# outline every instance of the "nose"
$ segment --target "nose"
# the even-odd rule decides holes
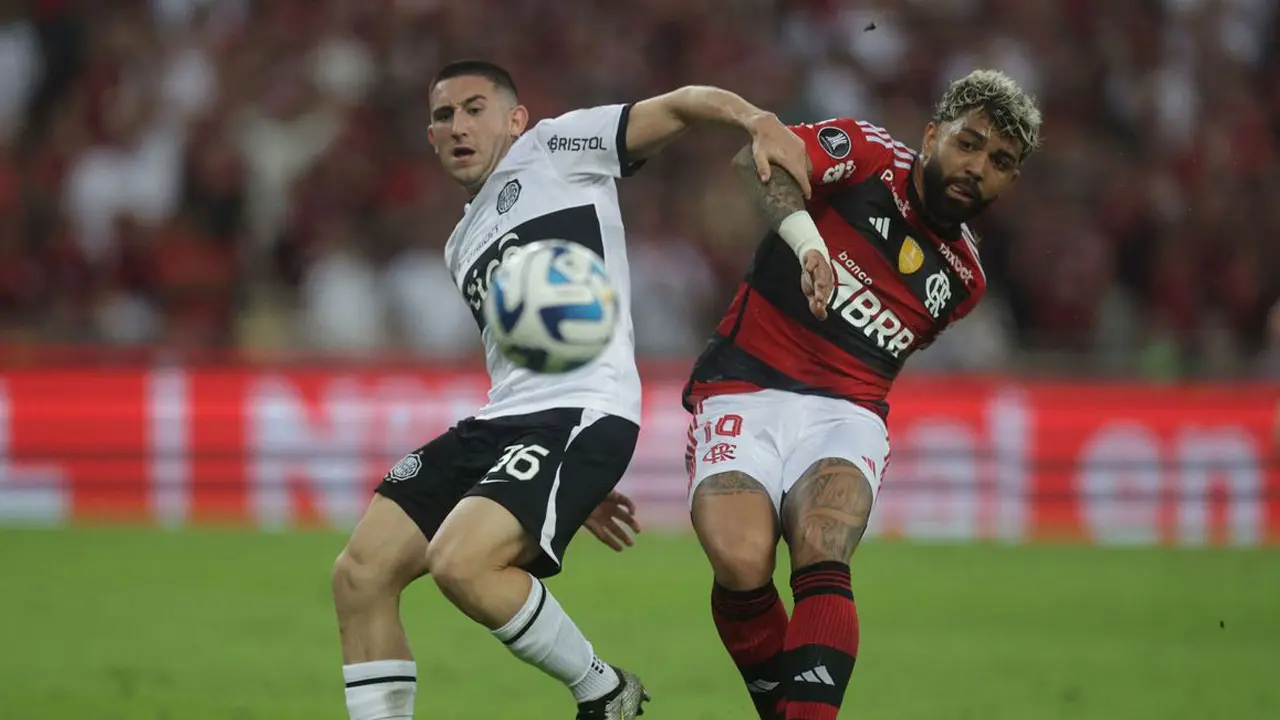
[[[469,124],[466,113],[462,112],[458,112],[453,115],[451,126],[451,135],[456,140],[461,140],[466,136],[469,129]]]
[[[989,157],[984,153],[972,153],[967,159],[963,169],[966,176],[970,179],[976,181],[981,180],[984,176],[989,163]]]

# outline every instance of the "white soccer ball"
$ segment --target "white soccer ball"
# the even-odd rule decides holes
[[[610,342],[617,322],[618,305],[615,291],[599,256],[581,245],[561,240],[543,240],[516,249],[505,257],[490,279],[484,302],[484,317],[498,348],[514,363],[539,373],[562,373],[582,367],[596,358]]]

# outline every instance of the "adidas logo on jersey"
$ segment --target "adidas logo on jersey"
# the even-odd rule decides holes
[[[871,225],[881,236],[887,240],[889,237],[890,227],[891,227],[889,218],[885,217],[880,217],[871,219]]]

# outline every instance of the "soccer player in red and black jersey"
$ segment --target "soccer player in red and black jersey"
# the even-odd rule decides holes
[[[685,405],[693,413],[687,454],[692,522],[714,571],[711,607],[719,634],[747,684],[761,718],[835,719],[853,670],[858,646],[858,623],[848,564],[863,534],[889,457],[887,396],[906,359],[975,307],[986,287],[975,237],[964,225],[1015,183],[1024,160],[1038,147],[1041,117],[1034,101],[1003,73],[981,69],[949,86],[925,130],[919,154],[868,122],[842,118],[791,128],[809,147],[811,198],[784,172],[760,183],[748,148],[735,160],[773,231],[762,241],[747,276],[686,386]],[[790,546],[794,611],[789,619],[772,580],[778,535]]]

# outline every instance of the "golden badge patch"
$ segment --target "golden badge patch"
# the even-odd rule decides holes
[[[898,266],[899,270],[902,274],[909,275],[915,273],[922,267],[924,260],[924,256],[923,251],[919,244],[912,238],[907,236],[901,248],[898,260]]]

